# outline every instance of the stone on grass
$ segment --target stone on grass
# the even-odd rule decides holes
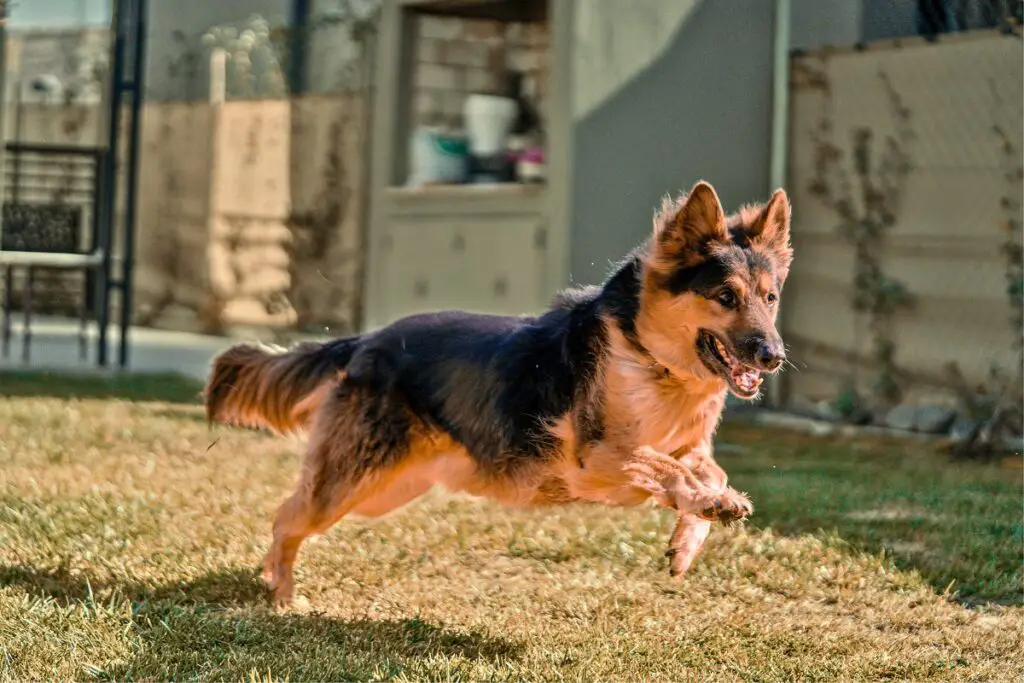
[[[916,419],[916,429],[921,432],[933,434],[944,433],[948,431],[956,417],[955,411],[946,407],[935,405],[925,405],[918,408]]]
[[[890,410],[886,416],[885,423],[889,428],[907,431],[914,431],[916,424],[916,415],[917,407],[909,404],[902,404],[896,406]]]
[[[890,410],[886,417],[886,423],[889,428],[907,431],[915,431],[932,434],[944,433],[949,429],[956,417],[955,411],[947,407],[936,405],[919,405],[901,404]]]
[[[976,436],[978,431],[981,427],[981,422],[964,416],[959,416],[954,421],[949,431],[950,438],[955,442],[962,443],[970,441]]]

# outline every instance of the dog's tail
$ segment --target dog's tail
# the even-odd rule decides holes
[[[325,343],[303,342],[290,349],[273,346],[238,344],[219,354],[213,361],[211,373],[204,390],[207,418],[210,423],[219,422],[238,426],[267,428],[280,434],[292,433],[305,428],[322,401],[326,392],[340,376],[358,344],[359,337],[349,337]]]

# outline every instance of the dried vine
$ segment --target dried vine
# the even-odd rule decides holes
[[[1019,196],[1024,175],[1020,148],[997,117],[991,128],[997,142],[1005,185],[1005,192],[999,201],[1002,218],[999,224],[1003,237],[998,248],[1003,257],[1011,348],[1014,356],[1014,367],[1008,371],[994,364],[990,369],[987,385],[974,389],[964,379],[957,364],[951,362],[946,370],[954,382],[963,411],[974,421],[975,427],[963,442],[956,446],[953,453],[962,457],[987,457],[995,451],[996,441],[1007,433],[1019,439],[1024,431],[1024,407],[1020,399],[1024,384],[1024,246],[1022,240],[1021,203]],[[993,110],[997,115],[1003,111],[1006,103],[996,84],[992,80]],[[1015,110],[1003,119],[1019,120],[1019,113]]]
[[[332,14],[315,17],[307,26],[279,31],[272,34],[279,62],[292,72],[290,47],[297,42],[308,44],[319,30],[340,30],[359,47],[355,57],[344,64],[332,88],[345,93],[339,112],[329,125],[318,191],[308,206],[293,209],[285,221],[292,238],[287,244],[289,260],[289,288],[284,294],[296,315],[297,330],[324,332],[324,326],[333,333],[349,332],[359,324],[362,296],[359,273],[363,257],[360,245],[344,250],[339,249],[346,227],[359,221],[357,192],[362,169],[355,173],[346,163],[347,152],[365,136],[365,120],[360,116],[369,96],[364,65],[370,54],[379,16],[379,4],[337,0]],[[291,149],[294,183],[303,176],[296,169],[309,167],[308,133],[310,122],[307,109],[299,100],[293,100],[292,113]],[[357,277],[336,278],[340,273],[350,274],[355,269]]]
[[[289,260],[290,282],[287,298],[296,313],[298,330],[307,330],[325,322],[342,323],[346,321],[320,320],[311,287],[337,290],[339,286],[322,273],[317,266],[324,264],[333,251],[341,232],[344,217],[349,208],[352,191],[351,180],[342,159],[347,129],[351,124],[349,116],[345,116],[331,122],[329,136],[331,142],[321,174],[323,184],[309,211],[293,211],[286,219],[286,224],[293,237],[287,245]],[[305,277],[312,268],[319,278],[311,282]],[[343,297],[345,292],[332,291],[332,298]],[[331,263],[335,268],[345,264]]]
[[[902,393],[897,379],[896,346],[893,334],[893,318],[899,310],[913,305],[913,297],[902,282],[884,271],[881,259],[887,232],[895,225],[911,163],[908,149],[914,137],[911,125],[911,113],[885,73],[879,71],[878,78],[887,95],[895,132],[885,136],[878,152],[873,131],[867,125],[853,129],[850,147],[844,150],[833,142],[832,92],[824,67],[820,72],[811,75],[811,84],[823,92],[823,105],[817,128],[810,133],[815,146],[814,176],[808,190],[839,216],[837,228],[854,250],[855,262],[851,305],[855,311],[868,316],[867,330],[871,338],[871,357],[877,369],[873,389],[875,408],[885,408],[898,403]]]
[[[1021,203],[1018,197],[1024,177],[1024,166],[1021,162],[1021,151],[1001,124],[996,122],[992,129],[998,141],[1007,193],[1000,199],[1000,207],[1003,213],[1001,225],[1004,237],[999,249],[1004,259],[1007,301],[1010,311],[1009,321],[1012,338],[1012,347],[1016,355],[1017,374],[1024,375],[1024,247],[1022,243]],[[1003,108],[1004,101],[993,81],[992,89],[997,111]]]

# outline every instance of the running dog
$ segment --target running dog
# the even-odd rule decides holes
[[[667,551],[672,575],[684,575],[700,551],[714,521],[744,520],[754,509],[746,496],[727,485],[727,475],[712,456],[712,443],[728,392],[746,401],[758,397],[763,373],[776,373],[785,361],[785,347],[775,326],[780,294],[793,257],[789,234],[791,207],[785,191],[776,190],[767,203],[748,206],[727,217],[712,185],[702,181],[678,199],[667,198],[655,215],[653,235],[617,267],[602,286],[565,291],[539,316],[508,317],[451,311],[412,315],[376,331],[322,343],[303,343],[289,350],[244,344],[233,346],[214,359],[204,394],[209,422],[270,429],[277,433],[307,432],[310,437],[298,488],[278,509],[263,573],[279,606],[290,604],[294,591],[293,566],[303,539],[326,530],[347,514],[377,517],[408,503],[437,485],[519,507],[589,502],[632,507],[650,499],[679,514]]]

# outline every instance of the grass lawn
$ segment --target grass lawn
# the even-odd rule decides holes
[[[298,590],[310,603],[280,615],[269,609],[257,569],[269,538],[270,515],[294,483],[301,444],[251,432],[206,426],[191,383],[172,378],[103,380],[0,374],[0,680],[54,679],[441,680],[745,680],[1019,680],[1024,673],[1024,608],[1022,602],[1022,472],[1018,465],[955,465],[915,444],[824,439],[726,424],[720,458],[736,486],[749,492],[757,509],[743,529],[716,529],[688,578],[680,584],[668,577],[663,552],[673,518],[652,508],[628,510],[580,506],[515,513],[481,501],[435,494],[380,521],[342,523],[306,547],[297,567]]]

